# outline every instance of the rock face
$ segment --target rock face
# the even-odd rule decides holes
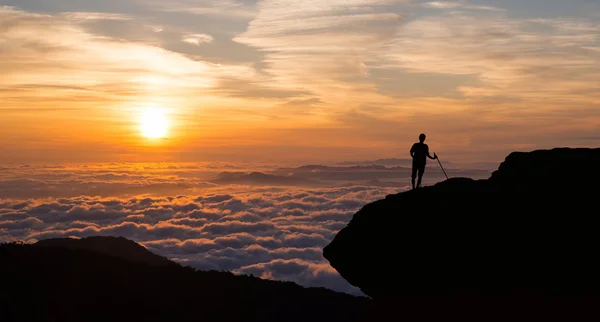
[[[324,256],[345,279],[375,299],[386,299],[405,296],[430,296],[460,294],[506,295],[525,290],[550,295],[589,295],[600,296],[600,213],[599,209],[600,149],[559,149],[510,154],[488,180],[473,180],[465,178],[454,178],[433,186],[397,194],[365,206],[324,250]]]

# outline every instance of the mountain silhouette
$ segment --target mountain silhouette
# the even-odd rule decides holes
[[[177,264],[172,261],[164,257],[154,254],[141,245],[135,242],[122,237],[115,237],[96,236],[78,239],[70,238],[61,238],[42,240],[34,244],[36,247],[62,247],[73,250],[88,250],[114,256],[131,261],[143,263],[150,265],[167,266]]]
[[[344,278],[380,303],[387,303],[392,313],[428,320],[459,318],[486,321],[504,320],[509,321],[553,319],[578,320],[587,316],[600,317],[594,308],[600,304],[600,262],[596,256],[600,242],[600,221],[598,201],[600,176],[600,149],[558,149],[511,153],[488,180],[455,178],[427,187],[390,196],[365,206],[353,218],[324,249],[324,256]]]
[[[96,237],[91,238],[67,240],[63,239],[42,241],[34,245],[18,243],[0,244],[0,321],[166,321],[360,321],[372,302],[368,299],[339,293],[322,288],[304,288],[294,283],[263,280],[252,276],[237,276],[227,272],[200,271],[171,262],[146,250],[141,246],[123,238]]]
[[[215,179],[209,182],[220,184],[231,184],[254,185],[292,186],[301,185],[318,186],[322,185],[320,182],[304,178],[285,176],[272,175],[259,172],[253,172],[249,173],[243,172],[222,172]]]
[[[295,168],[294,170],[301,171],[350,171],[348,170],[354,171],[358,171],[365,170],[363,171],[376,170],[387,170],[388,168],[384,166],[378,165],[365,165],[367,166],[356,165],[340,167],[334,167],[319,165],[306,165]]]
[[[362,161],[349,161],[339,162],[336,164],[343,166],[369,166],[373,165],[378,166],[392,167],[401,166],[405,166],[407,167],[411,165],[412,159],[388,158],[386,159],[382,159]]]

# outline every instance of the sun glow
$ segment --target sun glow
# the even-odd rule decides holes
[[[167,135],[168,125],[168,120],[165,114],[164,109],[152,107],[143,109],[141,113],[140,125],[140,129],[143,136],[147,138],[154,139],[163,138]]]

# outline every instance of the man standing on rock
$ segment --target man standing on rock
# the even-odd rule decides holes
[[[420,134],[419,138],[419,142],[414,144],[411,149],[410,154],[413,159],[412,168],[412,186],[415,190],[415,181],[418,172],[418,179],[417,188],[421,187],[422,179],[425,170],[427,158],[434,160],[438,158],[435,152],[433,158],[430,154],[428,145],[424,143],[426,136],[425,134]]]

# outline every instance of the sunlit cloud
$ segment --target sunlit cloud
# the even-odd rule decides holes
[[[444,9],[459,9],[457,8],[463,9],[476,10],[499,11],[505,11],[505,9],[497,7],[481,5],[475,5],[464,2],[455,2],[437,1],[432,2],[427,2],[422,4],[422,6],[427,8]]]
[[[437,1],[433,2],[428,2],[423,4],[423,6],[433,8],[441,9],[445,9],[461,7],[462,5],[461,3],[457,2],[446,2]]]
[[[578,100],[589,103],[598,102],[598,96],[594,90],[595,86],[591,80],[597,76],[600,57],[597,52],[585,48],[596,44],[600,25],[592,22],[585,23],[566,20],[553,20],[549,19],[528,21],[511,19],[503,15],[488,15],[480,17],[462,14],[443,14],[419,19],[406,24],[400,31],[397,38],[389,45],[388,56],[397,67],[413,72],[440,74],[469,75],[477,79],[478,85],[462,85],[457,88],[464,95],[475,98],[488,97],[500,97],[511,99],[547,100],[548,98]]]
[[[91,12],[67,12],[62,15],[69,20],[77,22],[85,22],[103,20],[123,21],[132,19],[132,17],[128,15],[122,14],[113,13]]]
[[[265,72],[279,87],[304,89],[332,108],[337,104],[350,103],[348,94],[352,92],[352,101],[367,104],[374,101],[385,101],[385,98],[377,94],[372,84],[368,80],[368,70],[366,63],[380,46],[392,39],[395,30],[401,24],[401,15],[393,5],[402,5],[406,1],[315,1],[307,2],[266,0],[259,3],[257,16],[250,23],[247,31],[235,38],[234,40],[265,51]]]
[[[191,34],[189,35],[185,35],[182,39],[182,41],[191,44],[198,46],[201,44],[207,43],[211,43],[213,41],[213,37],[209,35],[205,34]]]
[[[181,88],[211,88],[216,82],[217,78],[238,76],[248,72],[248,67],[218,65],[190,59],[181,54],[148,44],[126,43],[92,35],[59,17],[31,14],[15,10],[6,10],[0,13],[0,18],[10,28],[4,28],[0,36],[4,42],[11,42],[11,47],[3,53],[3,63],[0,67],[6,70],[22,71],[8,74],[2,81],[2,86],[10,86],[16,90],[30,86],[69,86],[88,89],[91,95],[97,95],[101,98],[113,98],[128,89],[128,95],[157,94],[154,87],[149,94],[146,79],[163,78],[160,90],[168,94],[169,90]],[[204,41],[210,39],[205,36]]]

